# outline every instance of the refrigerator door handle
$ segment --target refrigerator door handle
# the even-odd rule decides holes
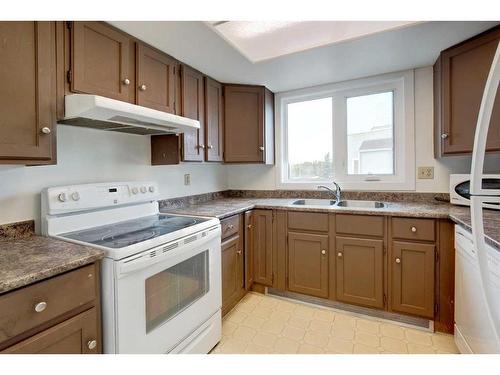
[[[500,189],[483,189],[482,184],[484,161],[485,156],[487,139],[490,123],[500,79],[500,42],[499,42],[485,86],[478,117],[475,134],[471,165],[470,195],[487,195],[500,196]]]

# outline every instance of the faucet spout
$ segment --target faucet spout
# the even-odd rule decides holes
[[[320,189],[324,189],[328,191],[333,195],[337,205],[340,200],[341,200],[341,196],[342,192],[340,186],[334,181],[332,182],[335,187],[335,191],[332,189],[328,187],[323,185],[320,185],[316,188]]]

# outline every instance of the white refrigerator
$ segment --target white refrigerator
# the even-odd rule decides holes
[[[471,167],[470,195],[472,235],[457,227],[455,241],[456,245],[455,318],[455,340],[461,352],[468,353],[500,353],[500,250],[489,245],[485,240],[485,235],[483,215],[483,203],[489,203],[500,204],[500,189],[487,189],[482,185],[485,153],[488,132],[500,78],[500,44],[499,42],[487,80],[479,112],[475,135]]]

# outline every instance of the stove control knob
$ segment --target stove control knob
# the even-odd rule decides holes
[[[141,193],[146,193],[147,192],[147,188],[144,186],[143,185],[140,189]]]
[[[72,200],[77,201],[80,199],[80,196],[78,192],[73,192],[71,195]]]
[[[132,190],[132,192],[134,195],[138,193],[138,188],[137,187],[133,187]]]
[[[61,202],[65,202],[67,199],[66,195],[63,191],[63,193],[60,193],[58,196],[58,200]]]
[[[155,190],[154,186],[149,186],[149,192],[153,193]]]

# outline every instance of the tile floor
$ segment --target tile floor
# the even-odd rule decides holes
[[[409,354],[459,353],[451,335],[425,332],[421,330],[409,328],[383,320],[368,317],[364,318],[345,312],[300,303],[255,293],[248,293],[240,303],[223,318],[222,341],[212,350],[213,354],[295,354],[314,354],[318,353],[343,354],[350,353],[369,354],[374,353]]]

